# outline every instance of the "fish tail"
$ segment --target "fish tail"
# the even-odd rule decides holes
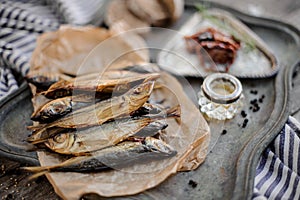
[[[37,179],[37,178],[46,174],[50,172],[46,170],[44,171],[38,172],[28,177],[29,182],[31,180]]]
[[[21,167],[21,169],[27,171],[36,173],[39,172],[47,170],[48,171],[52,168],[49,166],[32,166],[30,167]]]
[[[22,170],[34,173],[34,174],[29,177],[28,179],[31,180],[35,179],[50,172],[51,171],[51,167],[47,166],[45,167],[37,166],[33,166],[35,167],[25,167],[19,168]]]

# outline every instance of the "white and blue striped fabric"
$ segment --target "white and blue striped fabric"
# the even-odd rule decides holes
[[[269,147],[263,152],[256,170],[255,187],[253,197],[254,200],[267,199],[300,199],[300,179],[299,175],[300,171],[300,140],[299,136],[300,132],[300,125],[298,121],[293,117],[289,117],[289,118],[285,125],[279,134]]]
[[[13,75],[12,71],[16,74],[23,76],[27,74],[29,69],[29,60],[34,49],[37,36],[44,32],[53,31],[59,28],[60,24],[66,23],[76,25],[87,25],[85,24],[99,25],[102,21],[104,13],[103,7],[107,2],[107,0],[34,0],[0,0],[0,78],[0,100],[10,93],[14,91],[18,88],[18,84]]]
[[[19,75],[25,76],[29,69],[29,62],[31,54],[35,47],[35,42],[38,35],[44,32],[56,30],[63,23],[67,23],[75,25],[84,25],[89,24],[98,25],[102,22],[104,11],[103,7],[108,0],[13,0],[0,0],[0,100],[15,90],[19,87],[15,77]],[[278,136],[262,154],[256,170],[255,185],[252,198],[255,200],[266,199],[300,199],[300,186],[299,182],[300,164],[300,141],[299,137],[300,131],[300,125],[294,118],[290,117]]]

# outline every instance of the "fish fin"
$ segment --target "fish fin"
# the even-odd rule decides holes
[[[167,117],[172,117],[179,118],[181,115],[181,110],[179,105],[175,106],[171,108],[167,111]]]
[[[148,82],[149,81],[154,81],[160,77],[160,74],[158,73],[150,73],[152,74],[148,74],[147,73],[148,77],[147,76],[143,82],[144,83]]]
[[[164,87],[164,85],[163,84],[159,82],[155,82],[154,89],[160,89]]]
[[[178,125],[179,124],[180,126],[181,122],[181,118],[178,117],[176,118],[175,119]]]

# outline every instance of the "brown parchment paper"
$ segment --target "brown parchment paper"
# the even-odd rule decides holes
[[[197,108],[185,94],[179,82],[173,77],[166,73],[161,73],[161,77],[159,80],[163,86],[153,92],[151,99],[159,101],[164,100],[164,106],[174,106],[180,103],[181,109],[181,116],[180,120],[168,119],[167,122],[169,125],[165,132],[160,138],[176,149],[178,153],[175,157],[165,160],[155,161],[145,164],[139,164],[123,169],[118,169],[110,171],[95,173],[52,173],[46,175],[53,186],[57,194],[64,199],[79,199],[83,194],[90,193],[95,193],[99,195],[108,197],[113,196],[119,196],[136,194],[158,185],[171,175],[179,171],[183,171],[196,169],[204,160],[207,154],[207,150],[209,142],[210,134],[209,127]],[[45,166],[58,164],[60,161],[55,155],[44,152],[37,152],[41,166]]]
[[[174,106],[180,104],[181,108],[181,115],[180,120],[166,119],[169,125],[164,134],[160,138],[176,149],[178,153],[175,157],[166,160],[154,161],[150,163],[134,165],[126,168],[103,172],[95,173],[51,173],[46,175],[53,186],[57,194],[64,199],[79,199],[83,194],[90,193],[95,193],[101,196],[120,196],[136,194],[158,185],[171,175],[179,171],[183,171],[196,169],[206,158],[210,135],[209,127],[197,108],[185,94],[179,82],[169,74],[162,72],[159,81],[163,87],[154,90],[150,98],[156,101],[162,101],[165,106]],[[37,46],[31,60],[31,67],[30,72],[37,71],[42,71],[64,73],[80,76],[79,75],[98,72],[100,74],[109,66],[110,69],[117,68],[131,64],[149,61],[149,53],[146,49],[146,45],[142,38],[134,34],[130,33],[115,34],[105,29],[101,29],[93,27],[76,27],[64,26],[55,32],[43,34],[38,40]],[[46,166],[58,164],[60,162],[56,155],[44,152],[37,152],[41,166]],[[35,86],[30,87],[34,95],[33,102],[35,109],[42,104],[49,100],[39,95],[35,95]]]
[[[125,62],[130,60],[130,64],[149,61],[149,53],[145,46],[147,46],[144,40],[133,32],[128,32],[119,34],[115,31],[91,26],[80,27],[76,27],[68,25],[63,25],[56,31],[42,34],[37,40],[37,45],[32,55],[30,62],[30,73],[35,71],[62,73],[77,76],[85,74],[98,72],[99,70],[104,68],[113,62],[116,65],[124,64]],[[89,57],[94,59],[84,60],[90,53],[98,55]],[[119,58],[117,63],[115,60],[121,55],[123,55],[121,59]],[[81,66],[82,62],[85,62],[85,67]],[[132,49],[138,49],[135,51]]]

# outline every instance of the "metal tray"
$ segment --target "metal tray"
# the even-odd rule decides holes
[[[211,140],[210,151],[205,161],[196,171],[182,172],[171,177],[157,187],[134,196],[128,196],[127,199],[175,199],[221,199],[251,199],[255,170],[260,154],[279,132],[283,126],[289,114],[288,101],[293,66],[299,55],[300,41],[300,32],[292,26],[277,21],[249,16],[229,8],[211,2],[208,6],[224,9],[231,13],[241,20],[263,39],[274,51],[279,61],[281,68],[277,76],[263,79],[241,79],[244,90],[245,100],[244,110],[248,116],[244,118],[239,114],[233,119],[224,123],[216,122],[209,122],[212,136]],[[25,163],[37,165],[38,161],[35,152],[26,151],[31,148],[25,140],[30,133],[25,127],[31,125],[30,116],[32,112],[31,97],[30,90],[25,82],[17,91],[6,98],[0,103],[0,155]],[[187,78],[188,82],[182,77],[178,77],[190,98],[196,105],[197,101],[196,94],[199,90],[203,80],[199,78]],[[162,41],[168,41],[168,36],[159,30],[155,30],[146,37],[148,44],[157,44],[164,45]],[[186,1],[186,10],[181,19],[171,29],[178,30],[187,18],[196,11],[193,7],[194,1]],[[260,110],[256,112],[250,110],[250,100],[258,99],[265,94],[263,102],[259,104]],[[153,48],[150,53],[154,63],[160,50]],[[243,129],[243,122],[245,118],[249,120],[247,124]],[[93,199],[93,193],[86,196]],[[222,130],[227,130],[226,134],[221,134]],[[191,84],[194,90],[189,90]]]

